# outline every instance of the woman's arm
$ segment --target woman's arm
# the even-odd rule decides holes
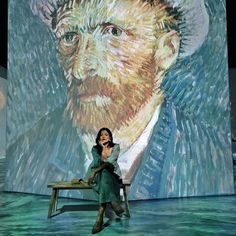
[[[101,162],[100,166],[97,168],[95,169],[94,167],[92,174],[88,179],[88,184],[90,185],[93,181],[97,173],[98,173],[104,169],[106,169],[111,172],[115,171],[114,170],[114,166],[111,164],[107,162]]]
[[[91,168],[93,172],[91,176],[89,177],[88,182],[90,184],[92,183],[97,173],[98,173],[104,169],[106,169],[111,172],[115,171],[114,170],[114,162],[116,162],[119,155],[120,149],[119,145],[117,143],[113,148],[111,155],[106,160],[102,161],[100,161],[100,165],[93,165],[93,167]],[[99,159],[99,156],[95,150],[96,153],[94,153],[92,152],[94,156],[96,156],[97,154]]]
[[[116,163],[120,153],[120,146],[119,144],[115,144],[113,148],[112,152],[110,156],[103,161],[109,163],[113,165]]]
[[[114,169],[114,167],[109,163],[105,162],[101,162],[101,164],[98,168],[94,169],[93,173],[96,175],[96,174],[104,169],[109,169],[107,170],[113,171]]]
[[[97,154],[97,150],[94,146],[91,151],[93,157],[93,161],[90,168],[92,169],[90,170],[93,170],[99,167],[100,163],[100,157],[98,153]]]

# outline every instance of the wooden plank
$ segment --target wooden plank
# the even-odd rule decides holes
[[[73,183],[69,181],[60,181],[58,182],[50,182],[47,186],[48,188],[65,189],[92,189],[92,186],[87,183],[88,182]],[[121,188],[124,184],[124,186],[130,186],[130,183],[123,183],[122,185],[121,183]]]
[[[66,189],[92,189],[92,186],[88,185],[89,184],[85,182],[79,183],[74,183],[67,181],[62,181],[60,182],[52,182],[47,185],[48,188]]]

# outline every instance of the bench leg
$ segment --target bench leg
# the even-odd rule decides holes
[[[58,201],[59,189],[54,190],[56,191],[55,194],[55,202],[54,211],[55,211],[59,210],[57,209]]]
[[[128,200],[126,188],[127,187],[123,185],[122,187],[123,189],[124,198],[125,202],[126,214],[126,216],[130,218],[130,214]]]
[[[54,212],[55,212],[57,206],[58,194],[58,189],[52,189],[52,193],[51,198],[49,205],[48,216],[48,218],[51,218],[52,217]]]

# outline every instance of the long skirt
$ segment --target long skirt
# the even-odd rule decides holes
[[[93,186],[93,189],[97,198],[99,204],[113,202],[120,202],[120,186],[121,180],[117,174],[110,172],[106,169],[103,169],[103,170],[96,174],[95,179]]]

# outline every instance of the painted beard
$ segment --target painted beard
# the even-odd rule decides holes
[[[155,81],[154,70],[151,69],[143,71],[144,67],[138,72],[144,76],[140,77],[129,78],[129,82],[125,83],[115,84],[108,78],[102,78],[98,76],[89,77],[83,80],[79,80],[70,75],[70,82],[68,86],[67,107],[65,113],[68,116],[72,119],[73,126],[79,129],[82,134],[92,134],[96,135],[97,131],[102,127],[108,127],[113,130],[118,130],[122,127],[128,124],[137,113],[150,99],[155,89]],[[124,81],[126,78],[123,78]]]

